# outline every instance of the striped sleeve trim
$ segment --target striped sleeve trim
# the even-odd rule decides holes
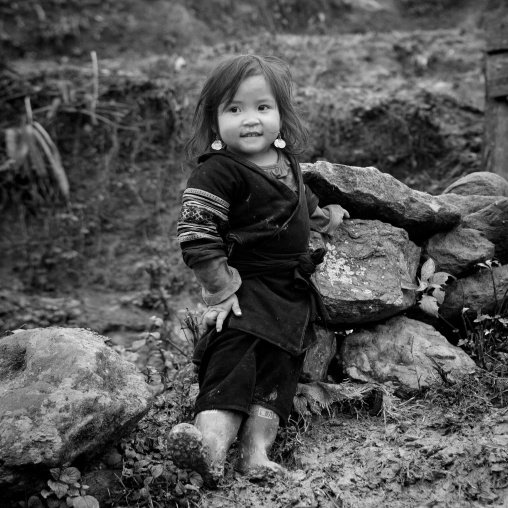
[[[228,221],[229,204],[221,198],[200,189],[190,188],[184,192],[183,201],[177,228],[178,239],[179,243],[201,239],[208,239],[216,241],[223,241],[218,231],[218,223],[224,221]]]
[[[216,241],[222,241],[222,240],[219,235],[215,235],[203,233],[197,233],[188,232],[178,235],[178,241],[179,243],[183,243],[189,241],[197,240],[202,239],[210,239]]]
[[[229,203],[215,195],[203,190],[195,188],[189,188],[184,191],[183,198],[183,204],[186,204],[200,207],[217,216],[221,219],[227,221],[228,219]]]

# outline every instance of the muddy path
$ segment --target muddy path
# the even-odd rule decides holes
[[[269,507],[362,507],[369,508],[446,507],[461,508],[466,507],[503,506],[508,498],[506,469],[508,430],[506,411],[494,412],[475,424],[451,431],[445,415],[436,416],[436,407],[429,404],[421,404],[410,409],[411,416],[396,423],[385,423],[382,418],[363,415],[316,418],[303,436],[294,457],[294,467],[285,481],[269,480],[256,484],[237,477],[218,491],[205,494],[201,506],[214,507],[224,506]]]
[[[280,429],[270,457],[285,466],[289,472],[283,477],[246,478],[234,471],[236,443],[229,452],[225,477],[216,490],[204,490],[191,471],[176,470],[170,461],[166,462],[167,471],[172,471],[172,488],[161,489],[161,483],[150,485],[152,506],[165,506],[277,508],[299,507],[344,508],[425,508],[504,507],[508,501],[508,410],[493,406],[492,379],[476,373],[459,385],[445,384],[405,402],[386,392],[380,406],[360,397],[324,408],[315,406],[302,414],[293,412],[287,427]],[[160,402],[135,433],[136,437],[129,441],[129,450],[137,449],[136,440],[145,442],[145,454],[138,455],[140,460],[155,460],[146,449],[146,440],[164,442],[164,437],[176,420],[190,421],[188,396],[180,400],[184,402],[176,407],[176,391],[171,389],[160,397]],[[117,490],[117,502],[111,501],[114,506],[143,506],[133,490]],[[132,485],[124,478],[125,485]]]

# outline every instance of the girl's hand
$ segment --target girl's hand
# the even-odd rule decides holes
[[[211,328],[215,325],[217,332],[221,332],[224,321],[232,310],[236,316],[241,316],[241,311],[236,293],[229,297],[218,304],[210,306],[206,309],[202,319],[207,328]]]
[[[349,219],[350,217],[350,215],[347,210],[343,208],[339,205],[334,205],[336,208],[337,217],[338,215],[340,218],[339,224],[343,222],[344,219]]]

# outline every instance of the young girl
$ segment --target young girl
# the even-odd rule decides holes
[[[282,472],[283,468],[267,458],[279,425],[287,421],[307,348],[314,340],[312,321],[323,312],[318,293],[309,279],[325,252],[308,253],[310,229],[330,235],[349,214],[337,204],[319,209],[317,197],[304,185],[298,163],[294,156],[305,148],[307,134],[292,104],[292,82],[289,68],[277,58],[242,54],[223,60],[208,78],[200,95],[194,117],[194,133],[188,144],[188,154],[200,157],[184,192],[178,234],[185,263],[195,272],[207,309],[202,318],[209,330],[199,341],[193,359],[199,367],[199,393],[195,405],[195,424],[178,424],[169,434],[169,446],[176,466],[197,470],[210,486],[221,477],[228,449],[238,435],[239,441],[239,458],[235,468],[242,473]]]

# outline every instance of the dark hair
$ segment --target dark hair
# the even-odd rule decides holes
[[[184,148],[188,159],[194,159],[209,149],[218,131],[218,107],[223,103],[229,104],[233,99],[240,85],[246,78],[258,75],[263,75],[271,88],[276,100],[281,119],[281,134],[286,144],[285,150],[292,154],[302,153],[305,149],[308,141],[308,132],[301,122],[293,104],[292,85],[292,77],[289,67],[277,57],[249,54],[243,55],[229,56],[222,60],[209,76],[200,94],[195,111],[192,126],[194,132]]]

